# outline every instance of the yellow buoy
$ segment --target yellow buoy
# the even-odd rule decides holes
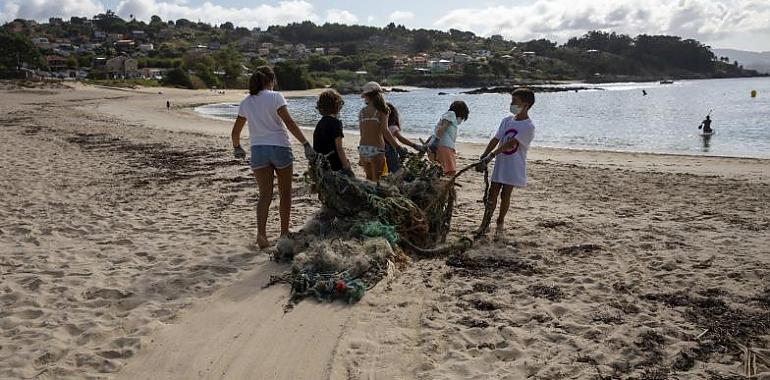
[[[756,98],[757,94],[757,91],[756,90],[752,90],[751,93],[751,98]]]

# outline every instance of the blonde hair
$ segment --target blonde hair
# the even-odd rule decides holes
[[[372,106],[377,110],[385,114],[390,114],[390,109],[386,103],[382,94],[382,93],[375,91],[367,93],[363,95],[370,100]]]

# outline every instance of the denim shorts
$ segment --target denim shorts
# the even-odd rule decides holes
[[[251,154],[250,163],[252,170],[260,169],[271,166],[277,169],[283,169],[293,164],[294,158],[291,147],[264,145],[253,145],[251,148]]]

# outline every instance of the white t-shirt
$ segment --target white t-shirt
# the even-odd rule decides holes
[[[277,114],[277,110],[281,107],[287,104],[283,96],[278,92],[267,90],[262,90],[256,95],[250,95],[241,101],[239,106],[238,115],[247,119],[250,141],[251,146],[258,145],[265,145],[291,147],[289,140],[288,132],[282,120]]]
[[[530,119],[517,121],[513,115],[503,119],[495,136],[500,142],[498,144],[504,144],[514,138],[520,143],[510,150],[499,153],[495,159],[495,164],[492,175],[491,181],[516,187],[525,187],[527,182],[526,169],[526,158],[528,149],[534,137],[535,127]]]

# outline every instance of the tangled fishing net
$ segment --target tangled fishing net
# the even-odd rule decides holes
[[[408,254],[420,257],[443,255],[464,251],[472,245],[473,239],[462,238],[450,243],[446,243],[456,196],[454,183],[456,178],[443,176],[441,167],[419,155],[411,155],[403,162],[402,169],[385,177],[378,183],[344,175],[331,169],[325,157],[319,155],[311,164],[306,177],[322,204],[322,208],[300,231],[280,240],[273,255],[276,260],[293,263],[290,272],[271,276],[270,285],[282,281],[292,286],[292,301],[296,302],[306,297],[314,297],[320,300],[342,299],[352,304],[361,299],[367,289],[408,262]]]

